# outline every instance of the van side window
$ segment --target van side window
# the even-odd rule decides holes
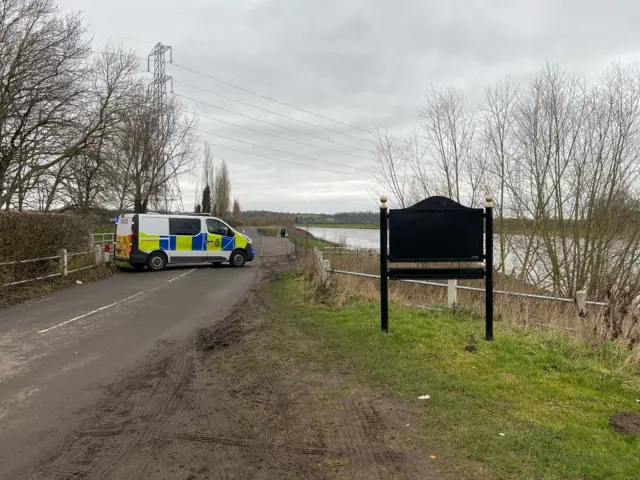
[[[189,219],[191,218],[169,218],[169,235],[194,236],[201,234],[201,220],[198,218]]]
[[[219,235],[226,236],[230,236],[229,230],[227,226],[218,220],[211,219],[207,219],[207,228],[209,233]]]

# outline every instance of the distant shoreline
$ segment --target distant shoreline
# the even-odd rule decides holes
[[[296,227],[301,229],[306,228],[332,228],[355,229],[379,229],[379,224],[319,224],[309,223],[308,225],[298,224],[295,225]]]

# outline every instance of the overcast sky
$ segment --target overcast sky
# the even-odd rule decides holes
[[[548,60],[591,78],[601,74],[614,59],[626,64],[640,63],[640,4],[635,0],[436,0],[159,0],[59,0],[62,9],[82,12],[97,49],[108,42],[134,49],[140,57],[146,57],[157,41],[173,47],[174,65],[167,65],[167,73],[175,78],[174,93],[211,105],[182,99],[194,112],[238,126],[200,117],[198,129],[259,145],[253,146],[209,134],[200,133],[200,140],[249,153],[213,148],[216,158],[228,160],[234,194],[246,209],[266,209],[283,211],[330,212],[376,209],[376,204],[369,192],[374,183],[371,133],[376,127],[402,133],[419,123],[417,109],[430,83],[438,87],[452,85],[464,91],[472,103],[480,102],[485,84],[510,76],[524,83]],[[356,127],[352,128],[308,114],[191,72],[187,68]],[[186,208],[193,206],[195,191],[193,179],[182,180]],[[222,98],[204,89],[293,119],[289,119]],[[294,142],[263,135],[254,130],[290,139]],[[323,163],[289,153],[331,162]]]

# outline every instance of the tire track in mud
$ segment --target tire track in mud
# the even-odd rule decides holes
[[[256,366],[255,369],[257,374],[258,380],[265,389],[271,391],[275,401],[274,404],[276,416],[274,417],[281,419],[281,425],[286,445],[291,444],[290,426],[290,422],[288,410],[288,401],[282,398],[281,394],[273,382],[260,366]]]
[[[355,451],[356,457],[362,466],[374,466],[377,479],[384,480],[385,477],[382,470],[384,463],[380,462],[379,455],[375,452],[370,439],[360,420],[360,415],[358,406],[348,399],[342,399],[341,404],[344,416],[344,423],[345,429],[341,431],[342,437],[342,441]]]
[[[165,377],[169,379],[157,400],[157,404],[148,415],[149,419],[140,435],[135,435],[126,448],[118,463],[126,462],[127,454],[132,450],[139,449],[139,453],[131,463],[131,466],[127,465],[118,480],[125,478],[132,480],[138,480],[143,478],[152,459],[154,448],[151,441],[162,437],[162,415],[166,415],[175,411],[179,400],[177,395],[184,387],[193,371],[193,358],[189,352],[192,342],[188,340],[180,343]],[[145,452],[146,447],[149,447],[149,451]]]
[[[106,479],[111,478],[115,470],[123,465],[127,459],[135,455],[141,457],[132,461],[133,465],[127,468],[119,475],[118,480],[125,478],[139,479],[145,477],[138,475],[145,472],[151,458],[144,454],[144,448],[159,430],[159,416],[170,411],[176,405],[173,401],[178,391],[183,388],[192,369],[187,353],[191,342],[187,340],[178,344],[173,353],[167,360],[155,362],[158,365],[167,362],[163,370],[163,374],[149,395],[142,413],[133,415],[129,413],[127,418],[120,422],[113,421],[92,426],[81,431],[77,435],[59,454],[49,460],[48,465],[41,467],[36,474],[36,478],[44,478],[48,480],[62,480],[77,478],[93,478]],[[140,375],[134,375],[123,382],[124,387],[120,387],[102,409],[109,408],[115,403],[119,403],[122,394],[132,387],[135,392]],[[117,448],[117,452],[102,455],[98,452],[104,448],[104,437],[117,437],[122,435],[126,436]],[[136,419],[142,419],[144,423],[141,428],[126,428],[127,425],[136,423]],[[79,440],[90,438],[86,450],[79,445]],[[92,454],[93,449],[98,451],[95,459]],[[88,450],[91,458],[85,459]]]
[[[310,447],[287,445],[281,445],[256,441],[252,439],[247,439],[207,436],[203,435],[185,434],[173,434],[174,438],[190,441],[216,444],[255,449],[283,451],[302,455],[323,456],[329,454],[339,457],[348,457],[352,456],[354,452],[346,450],[332,449],[321,447]]]
[[[209,408],[203,408],[203,405],[206,405],[206,395],[204,395],[202,385],[196,374],[193,381],[194,395],[197,411],[205,415],[207,424],[207,430],[213,433],[221,430],[220,424],[212,413]],[[225,449],[214,446],[212,452],[214,459],[214,467],[218,477],[223,480],[229,478],[227,474],[225,465],[229,463],[228,453]],[[181,438],[183,435],[173,435],[177,438]]]
[[[347,474],[346,478],[372,479],[409,478],[408,471],[414,467],[402,465],[407,457],[385,444],[385,435],[395,429],[403,430],[386,419],[385,409],[358,395],[320,405],[315,394],[317,388],[334,388],[336,373],[327,378],[321,377],[313,387],[300,385],[298,375],[305,375],[305,367],[284,370],[289,364],[275,357],[269,346],[269,331],[263,329],[263,321],[274,310],[255,284],[243,299],[219,322],[194,334],[190,342],[163,345],[161,361],[148,363],[146,368],[111,386],[97,416],[80,433],[80,437],[70,442],[40,480],[84,479],[137,480],[168,478],[199,478],[197,467],[207,468],[209,478],[224,480],[236,478],[337,478],[336,475]],[[262,263],[257,282],[263,283],[279,278],[278,261]],[[317,421],[308,417],[313,414],[318,409]],[[310,411],[297,411],[307,405]],[[223,370],[216,366],[225,361]]]
[[[373,442],[384,444],[381,437],[383,433],[387,430],[387,426],[377,409],[372,404],[365,404],[364,406],[356,408],[357,418],[359,424],[365,434],[368,443],[371,447]],[[399,457],[395,455],[388,449],[384,449],[380,450],[372,448],[373,455],[379,466],[384,466],[383,468],[387,471],[392,467],[396,470],[396,461]]]
[[[197,395],[198,410],[204,413],[212,422],[210,434],[214,435],[218,432],[213,431],[213,427],[220,429],[219,425],[226,422],[239,427],[236,431],[228,432],[234,436],[239,433],[242,439],[260,439],[265,437],[265,432],[259,428],[244,414],[234,407],[224,398],[220,392],[209,390],[207,396]],[[255,315],[267,306],[254,287],[252,288],[243,303],[232,311],[227,320],[210,330],[210,338],[217,333],[235,335],[234,330],[227,328],[232,321],[242,322],[246,314]],[[284,468],[286,472],[292,470],[319,479],[315,473],[307,468],[284,449],[267,449],[265,457],[261,458],[273,469]],[[262,370],[258,368],[258,381],[276,396],[275,402],[269,402],[272,407],[275,403],[277,412],[281,407],[282,403],[275,392],[275,387]],[[288,422],[286,429],[286,438],[290,439]],[[216,343],[223,343],[222,338],[219,334]],[[246,448],[240,439],[239,444],[234,446]],[[262,305],[255,309],[256,300]],[[204,349],[209,349],[206,344]]]

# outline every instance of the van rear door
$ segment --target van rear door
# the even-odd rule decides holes
[[[133,215],[120,215],[117,220],[115,243],[115,249],[114,256],[116,260],[128,260],[130,259],[132,244],[132,233]]]

